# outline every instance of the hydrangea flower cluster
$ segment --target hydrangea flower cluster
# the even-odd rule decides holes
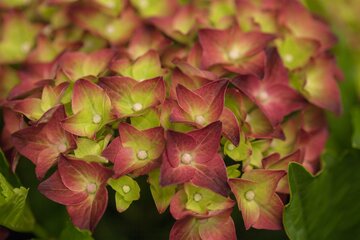
[[[40,192],[53,201],[65,205],[74,225],[80,228],[94,230],[106,210],[108,199],[108,188],[114,189],[117,210],[123,213],[140,195],[140,189],[136,181],[137,176],[147,175],[152,195],[159,214],[169,208],[176,221],[170,233],[170,239],[201,239],[226,240],[237,239],[231,214],[236,204],[241,212],[246,228],[269,229],[282,229],[282,212],[289,195],[287,167],[290,162],[298,162],[314,173],[320,169],[319,158],[328,135],[323,110],[341,113],[341,106],[337,81],[341,79],[341,75],[329,50],[337,41],[326,24],[309,13],[297,0],[200,0],[192,1],[162,0],[46,0],[42,1],[4,0],[0,3],[1,12],[0,69],[1,95],[4,123],[1,139],[3,149],[10,155],[14,170],[20,154],[34,163]]]

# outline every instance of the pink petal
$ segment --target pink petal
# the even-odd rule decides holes
[[[236,117],[233,112],[229,109],[225,107],[219,119],[222,123],[222,131],[225,136],[236,146],[239,144],[240,138],[240,129],[239,124]]]
[[[97,184],[99,186],[104,183],[108,180],[112,174],[112,172],[98,163],[90,163],[80,160],[74,160],[61,156],[58,165],[60,176],[64,185],[73,191],[83,191],[86,189],[86,185],[90,182]]]
[[[81,191],[81,192],[72,191],[69,189],[63,184],[58,171],[57,171],[47,179],[39,184],[38,189],[41,193],[51,200],[59,203],[65,205],[77,204],[85,200],[88,196],[85,192]]]
[[[103,215],[106,209],[108,201],[108,194],[107,190],[103,185],[97,192],[95,198],[88,197],[80,203],[75,205],[68,205],[67,210],[69,214],[74,225],[82,229],[88,229],[93,231]]]

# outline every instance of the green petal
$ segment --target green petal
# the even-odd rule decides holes
[[[238,169],[240,166],[240,164],[237,164],[229,166],[225,169],[227,170],[227,174],[228,178],[238,178],[241,174],[241,173]]]
[[[135,117],[131,117],[131,125],[140,130],[143,130],[151,128],[160,126],[160,117],[158,112],[156,109],[150,108],[143,114],[139,116]]]
[[[176,191],[176,185],[172,185],[164,187],[160,187],[160,171],[161,170],[157,169],[149,173],[149,176],[148,181],[150,185],[150,190],[159,213],[163,213],[167,208],[169,205],[172,198]]]
[[[230,141],[226,141],[225,145],[224,146],[224,153],[229,156],[229,157],[235,161],[243,161],[247,159],[252,153],[252,148],[250,142],[247,140],[246,139],[244,134],[243,131],[240,135],[240,142],[238,146],[234,146]]]
[[[125,200],[124,196],[117,192],[116,191],[115,197],[116,207],[118,212],[121,212],[119,213],[126,211],[129,207],[133,201],[129,201]]]
[[[297,38],[291,36],[287,36],[283,41],[280,40],[276,42],[278,47],[279,53],[286,67],[291,70],[301,67],[305,66],[313,55],[314,55],[317,48],[317,45],[313,42],[309,40]]]
[[[228,203],[228,199],[210,190],[203,188],[201,188],[191,184],[185,184],[184,189],[186,193],[188,199],[186,204],[186,208],[197,213],[203,214],[209,211],[224,209],[226,208]]]
[[[123,176],[117,179],[115,179],[111,178],[108,182],[109,185],[119,194],[127,201],[131,201],[138,200],[140,197],[140,188],[136,181],[130,177],[128,176]],[[125,186],[129,187],[129,191],[123,191],[125,190],[124,186]]]

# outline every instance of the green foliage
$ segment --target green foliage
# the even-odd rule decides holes
[[[360,149],[360,108],[359,106],[354,109],[353,108],[352,115],[352,119],[354,127],[354,130],[352,138],[352,146],[355,148]]]
[[[357,200],[360,196],[360,176],[357,171],[360,169],[359,152],[350,152],[340,159],[329,154],[325,154],[324,158],[325,168],[321,173],[316,176],[312,176],[300,164],[292,163],[289,167],[289,181],[291,188],[291,202],[286,206],[284,214],[284,223],[287,234],[293,240],[320,240],[353,239],[354,236],[360,236],[360,206]]]
[[[9,170],[8,165],[1,151],[0,160],[1,165],[0,182],[0,225],[8,228],[12,230],[17,231],[24,232],[33,230],[35,224],[35,220],[31,211],[29,207],[26,202],[28,191],[29,190],[23,187],[15,188],[9,183],[5,177],[8,176],[14,182],[19,182],[16,178],[8,173],[4,176],[1,172],[5,172]]]
[[[81,230],[76,227],[69,221],[68,221],[65,228],[63,230],[60,235],[59,240],[93,240],[91,233],[89,230]]]
[[[1,150],[0,153],[0,174],[2,174],[5,178],[11,185],[16,187],[19,186],[20,186],[20,182],[16,175],[12,173],[8,162],[5,157],[4,153]]]

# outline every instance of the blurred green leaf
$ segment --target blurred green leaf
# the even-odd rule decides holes
[[[360,168],[359,152],[354,152],[346,154],[343,158],[335,158],[329,153],[324,155],[324,160],[325,166],[324,170],[314,177],[309,173],[300,165],[292,162],[289,166],[289,182],[291,189],[291,196],[290,203],[286,206],[284,214],[284,223],[285,229],[291,240],[323,240],[354,239],[354,236],[360,236],[360,205],[357,200],[360,196],[360,175],[358,172]]]
[[[11,185],[17,187],[21,185],[19,180],[15,174],[13,174],[11,170],[8,162],[6,158],[5,157],[4,153],[0,150],[0,172]]]
[[[35,220],[32,214],[30,209],[26,203],[28,189],[22,187],[18,188],[14,188],[10,185],[2,174],[0,174],[0,225],[8,228],[15,231],[24,232],[32,231],[35,224]]]
[[[26,202],[28,191],[29,190],[23,187],[15,188],[12,186],[19,186],[20,182],[18,178],[10,171],[9,165],[2,151],[0,151],[0,225],[8,228],[15,231],[19,231],[24,232],[33,230],[35,224],[35,220],[31,211],[29,207]]]
[[[354,129],[353,135],[352,138],[352,144],[353,148],[355,148],[360,149],[360,106],[359,106],[354,109],[353,110],[352,114],[352,118]]]
[[[89,230],[81,230],[76,227],[69,221],[68,221],[64,229],[61,233],[59,239],[60,240],[93,240],[93,239]]]

